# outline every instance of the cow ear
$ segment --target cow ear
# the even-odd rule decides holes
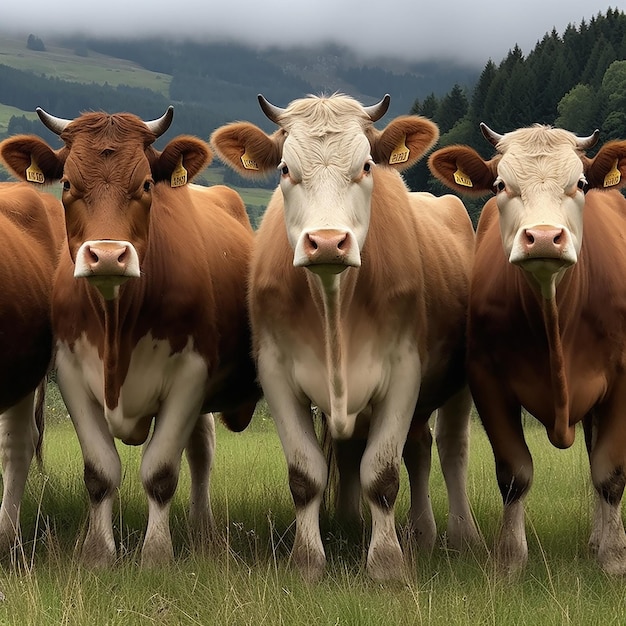
[[[166,180],[172,181],[172,186],[180,186],[191,180],[200,172],[208,166],[212,159],[212,153],[208,144],[193,136],[182,135],[171,140],[152,164],[152,174],[155,182]]]
[[[220,159],[242,176],[251,177],[267,176],[270,172],[275,172],[281,160],[282,143],[280,139],[284,133],[280,130],[270,136],[253,124],[245,122],[237,122],[220,127],[214,131],[211,137],[211,145]]]
[[[58,181],[63,175],[63,171],[66,151],[65,147],[58,152],[53,151],[41,138],[34,135],[18,135],[0,142],[0,158],[13,175],[22,180],[40,183],[50,183]]]
[[[415,116],[401,116],[391,121],[382,132],[372,129],[369,133],[372,157],[377,164],[387,165],[399,170],[404,170],[418,161],[436,142],[439,137],[439,131],[437,125],[424,117]]]
[[[583,157],[585,175],[590,189],[618,189],[626,186],[626,141],[612,141],[603,145],[593,159]]]
[[[431,173],[446,186],[459,193],[480,196],[493,191],[493,185],[497,175],[496,162],[492,160],[487,162],[472,148],[465,146],[454,145],[437,150],[429,157],[428,164]]]

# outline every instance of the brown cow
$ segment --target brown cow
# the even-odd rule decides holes
[[[288,465],[289,483],[296,510],[296,537],[291,556],[307,580],[320,577],[326,564],[319,527],[319,509],[327,479],[327,467],[313,428],[311,403],[323,410],[337,447],[340,472],[340,510],[356,517],[362,492],[372,514],[372,533],[367,562],[368,573],[377,580],[402,576],[403,556],[396,533],[394,507],[399,485],[400,464],[403,451],[411,479],[412,501],[410,516],[414,528],[434,543],[434,522],[427,491],[430,456],[429,414],[441,406],[437,424],[438,443],[443,445],[442,463],[450,494],[449,537],[455,545],[477,537],[465,491],[470,400],[465,383],[464,356],[466,307],[474,235],[466,210],[458,198],[409,193],[397,170],[416,162],[438,137],[437,126],[422,117],[408,115],[394,120],[380,133],[373,126],[390,105],[387,95],[379,105],[365,107],[345,95],[295,100],[283,111],[259,96],[264,113],[281,128],[271,137],[250,123],[233,123],[215,131],[211,142],[223,160],[240,172],[264,174],[277,168],[281,171],[280,185],[270,202],[257,234],[251,272],[250,303],[254,342],[261,384],[279,433]]]
[[[0,510],[0,554],[7,554],[19,535],[19,509],[34,452],[39,450],[43,428],[42,417],[43,405],[35,413],[35,389],[43,382],[52,358],[52,334],[50,310],[53,274],[64,237],[63,212],[60,202],[52,194],[40,193],[27,183],[0,183],[0,265],[2,277],[0,295],[0,382],[0,448],[3,478],[3,495]]]
[[[526,564],[528,553],[524,524],[523,498],[531,485],[533,473],[532,459],[522,431],[521,410],[523,406],[546,427],[550,442],[562,449],[573,444],[575,424],[584,420],[593,482],[597,493],[596,511],[590,544],[603,568],[608,572],[626,574],[626,538],[619,508],[626,480],[626,431],[623,415],[626,404],[626,288],[626,256],[623,239],[626,232],[626,201],[619,191],[626,171],[626,142],[612,142],[602,146],[594,159],[587,158],[583,152],[595,144],[598,132],[584,140],[563,129],[535,126],[500,135],[481,125],[485,136],[499,152],[491,161],[485,161],[472,149],[461,145],[444,148],[430,156],[429,165],[436,176],[453,189],[478,193],[496,192],[483,208],[478,227],[476,254],[471,288],[468,341],[470,387],[494,452],[497,478],[504,504],[503,521],[496,552],[503,569],[513,572]]]
[[[245,286],[253,235],[241,198],[229,188],[190,189],[186,182],[208,164],[212,154],[206,144],[191,136],[176,137],[159,153],[151,144],[171,125],[172,108],[161,119],[146,123],[132,114],[87,113],[72,121],[55,118],[38,109],[42,121],[62,138],[65,146],[56,152],[36,136],[16,136],[0,145],[2,157],[15,174],[22,177],[30,161],[36,163],[46,180],[62,180],[68,244],[63,252],[55,280],[53,299],[53,321],[58,353],[56,362],[59,385],[77,432],[84,456],[85,483],[90,499],[89,529],[81,552],[86,563],[99,566],[113,562],[116,553],[111,514],[122,475],[114,438],[136,446],[145,443],[140,474],[149,502],[148,525],[142,551],[142,563],[149,565],[171,560],[173,553],[169,525],[169,507],[177,485],[182,452],[186,450],[192,478],[191,521],[204,537],[213,525],[208,495],[209,475],[215,439],[212,411],[221,411],[228,427],[239,431],[247,426],[260,393],[252,360],[245,297]]]

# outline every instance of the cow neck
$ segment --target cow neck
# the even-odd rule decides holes
[[[321,284],[321,293],[323,304],[323,314],[326,362],[327,367],[330,404],[329,428],[333,438],[344,438],[351,435],[351,427],[348,423],[347,410],[346,367],[343,348],[343,332],[341,320],[342,288],[342,274],[334,274],[332,275],[319,275],[318,284]]]
[[[551,430],[548,430],[548,436],[553,446],[564,449],[568,448],[573,444],[575,436],[575,428],[569,424],[569,400],[568,383],[565,371],[565,363],[559,325],[559,317],[556,297],[548,299],[541,298],[541,302],[544,324],[548,341],[551,379],[554,402],[554,422]]]
[[[116,408],[119,400],[119,391],[120,387],[118,379],[119,371],[119,305],[120,301],[119,297],[108,300],[104,300],[104,349],[103,357],[104,379],[104,393],[105,403],[108,409],[112,410]]]

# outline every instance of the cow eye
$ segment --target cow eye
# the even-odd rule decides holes
[[[577,185],[578,189],[579,189],[585,193],[589,190],[589,185],[587,181],[583,178],[582,178],[578,181]]]
[[[372,161],[368,160],[364,165],[363,168],[363,172],[367,174],[368,173],[371,171],[372,167]]]
[[[62,185],[63,191],[68,191],[71,189],[71,185],[69,181],[70,180],[65,179],[62,181]]]
[[[152,181],[148,180],[146,180],[143,185],[144,192],[146,192],[147,193],[151,191],[152,185]]]
[[[505,183],[501,180],[496,180],[493,186],[494,192],[496,194],[505,190],[506,186]]]
[[[280,167],[281,172],[282,176],[288,176],[289,174],[289,169],[287,165],[283,163],[282,163]]]

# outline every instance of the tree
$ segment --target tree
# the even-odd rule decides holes
[[[602,128],[604,135],[604,140],[622,138],[626,136],[626,60],[621,61],[614,61],[607,69],[603,77],[600,92],[600,100],[602,104]]]
[[[44,44],[42,40],[34,35],[30,34],[27,40],[27,48],[34,51],[45,51],[46,49]]]
[[[597,119],[599,104],[594,90],[588,85],[578,84],[565,95],[559,102],[557,106],[558,116],[555,122],[556,126],[569,130],[578,134],[585,135],[590,133],[597,125]]]
[[[441,134],[445,133],[452,129],[456,123],[464,117],[469,109],[468,100],[462,88],[456,83],[450,92],[441,100],[437,111],[436,118]]]

